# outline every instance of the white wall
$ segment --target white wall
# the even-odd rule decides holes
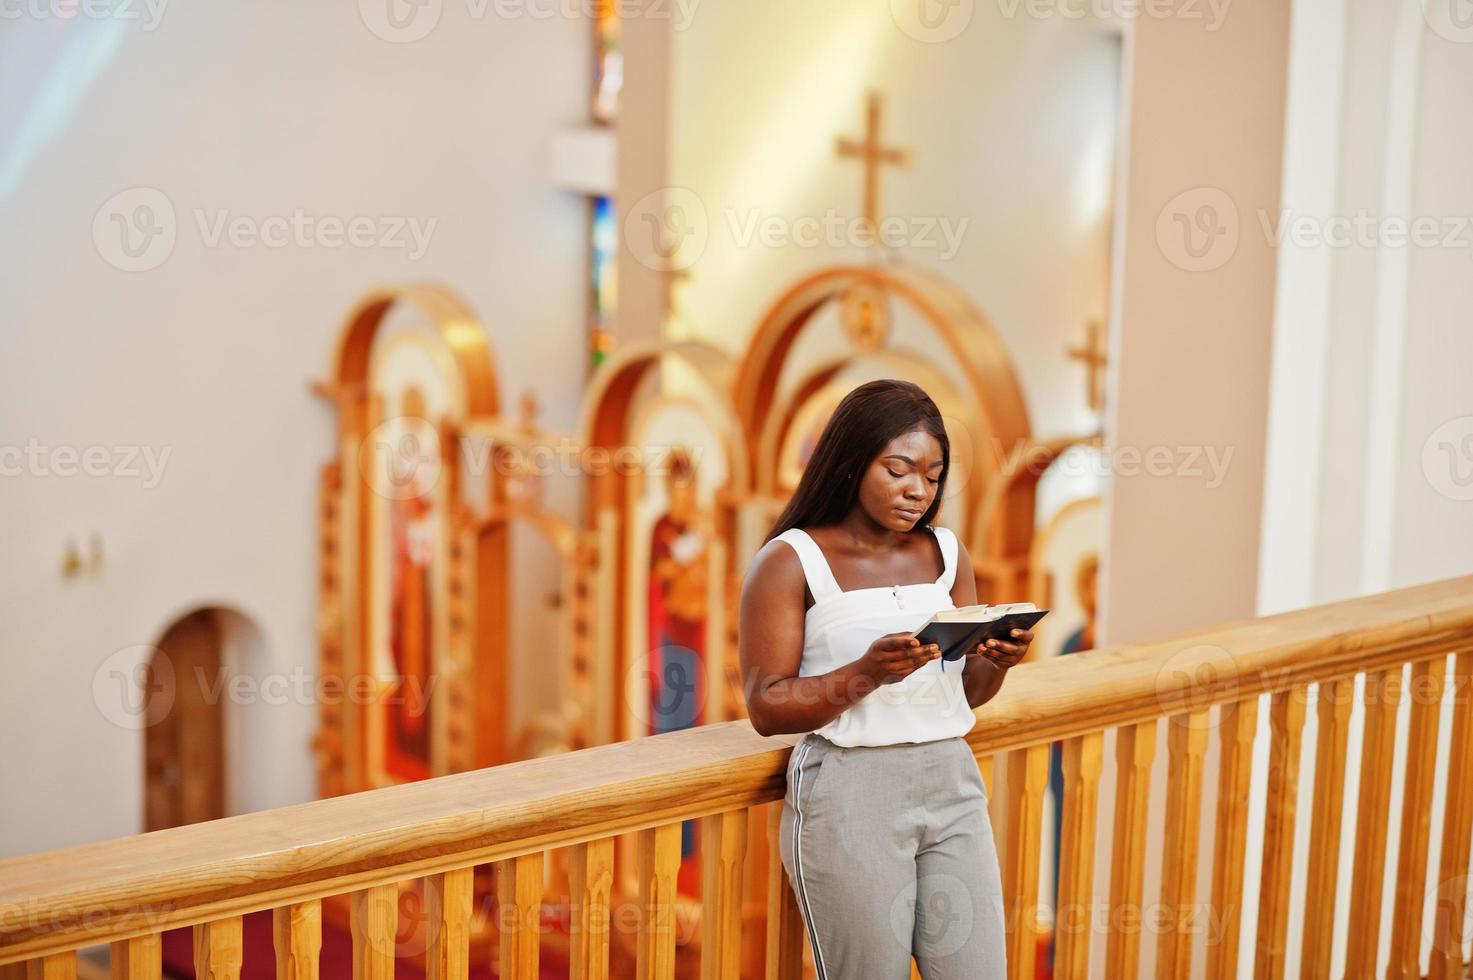
[[[1086,404],[1084,369],[1065,349],[1084,342],[1086,320],[1105,318],[1119,70],[1119,34],[1085,22],[1027,16],[1028,5],[954,4],[934,35],[902,15],[915,5],[817,0],[801,3],[748,0],[741,3],[707,3],[673,39],[669,181],[694,195],[683,202],[704,220],[704,246],[696,249],[689,281],[677,288],[678,330],[739,354],[766,308],[797,279],[824,266],[871,259],[862,246],[824,233],[808,247],[785,234],[773,245],[745,234],[754,218],[797,233],[831,214],[846,221],[861,214],[862,166],[834,154],[837,137],[863,138],[866,90],[884,95],[883,141],[912,150],[910,168],[883,167],[880,214],[914,220],[908,242],[892,254],[938,272],[959,285],[994,322],[1015,359],[1035,433],[1081,432],[1096,424]],[[961,233],[952,246],[939,230],[942,224]]]
[[[1267,613],[1473,572],[1473,389],[1467,382],[1473,347],[1468,311],[1472,305],[1473,191],[1464,166],[1473,147],[1473,121],[1459,97],[1473,79],[1473,37],[1444,26],[1440,34],[1415,0],[1357,5],[1342,0],[1303,0],[1298,4],[1283,208],[1306,229],[1299,242],[1290,234],[1281,249],[1258,608]],[[1334,220],[1369,219],[1370,235],[1339,244],[1326,241]],[[1428,222],[1433,233],[1424,244],[1396,240],[1396,222]]]
[[[571,431],[584,372],[584,202],[550,188],[544,177],[549,134],[586,118],[588,25],[576,19],[498,19],[492,6],[446,3],[434,29],[414,43],[391,43],[366,28],[374,4],[263,2],[168,6],[153,23],[21,17],[0,27],[0,260],[6,283],[0,314],[0,447],[139,447],[165,458],[162,477],[56,475],[66,458],[46,457],[46,473],[9,453],[0,487],[0,654],[7,680],[0,688],[0,857],[134,833],[141,825],[142,735],[111,723],[93,700],[93,677],[112,654],[155,641],[174,616],[202,604],[237,609],[260,630],[267,671],[315,668],[316,485],[318,468],[333,452],[333,414],[307,387],[327,372],[340,320],[358,294],[379,282],[431,278],[458,288],[489,325],[509,403],[526,385],[536,388],[547,425]],[[437,222],[422,257],[389,247],[208,247],[195,224],[195,209],[262,219],[300,209],[316,217],[403,216]],[[249,754],[261,777],[233,791],[238,806],[256,808],[299,802],[315,793],[308,741],[316,720],[311,702],[277,707],[271,724],[252,714]],[[94,216],[113,195],[142,186],[163,192],[177,217],[173,253],[150,271],[125,272],[111,265],[119,238],[93,243]],[[107,562],[100,578],[63,581],[58,571],[67,536],[102,538]]]

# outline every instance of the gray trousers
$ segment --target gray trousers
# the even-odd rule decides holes
[[[810,732],[795,746],[789,761],[780,830],[780,854],[807,930],[818,980],[908,980],[913,955],[924,980],[1002,980],[1007,975],[1001,874],[988,812],[986,791],[973,753],[963,737],[876,747],[842,747]]]

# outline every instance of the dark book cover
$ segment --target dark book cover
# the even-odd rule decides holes
[[[940,647],[942,658],[949,661],[958,659],[988,639],[1011,641],[1011,629],[1030,629],[1050,610],[1044,609],[1009,613],[983,621],[929,621],[916,635],[923,645],[933,643]]]

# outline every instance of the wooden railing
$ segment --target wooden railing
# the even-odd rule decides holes
[[[1016,668],[969,736],[990,787],[995,757],[1004,752],[1008,787],[1003,836],[1010,973],[1031,977],[1038,923],[1040,836],[1049,745],[1062,739],[1066,774],[1056,976],[1134,978],[1144,931],[1114,913],[1142,907],[1147,850],[1161,852],[1160,904],[1172,913],[1154,931],[1157,977],[1189,977],[1204,767],[1209,738],[1220,748],[1211,856],[1211,911],[1225,927],[1204,950],[1209,978],[1236,976],[1258,696],[1268,694],[1271,732],[1253,973],[1270,978],[1284,974],[1302,736],[1311,685],[1319,695],[1307,885],[1313,898],[1304,916],[1300,976],[1328,977],[1335,892],[1350,889],[1345,976],[1369,977],[1376,973],[1393,770],[1403,771],[1389,974],[1416,977],[1424,932],[1432,937],[1431,977],[1464,977],[1464,920],[1473,814],[1473,578],[1462,578],[1238,624],[1132,648],[1109,648]],[[428,980],[464,980],[474,866],[495,864],[501,977],[537,977],[545,855],[568,849],[572,977],[608,977],[615,836],[633,834],[637,844],[637,977],[672,978],[675,967],[674,907],[682,819],[703,820],[702,978],[738,977],[748,820],[777,820],[793,736],[760,737],[744,722],[734,722],[0,862],[0,980],[72,980],[77,948],[110,942],[115,980],[158,978],[162,932],[192,925],[198,976],[231,980],[241,973],[243,914],[272,908],[278,978],[312,980],[318,974],[322,900],[350,893],[354,980],[393,980],[399,881],[424,879]],[[1089,939],[1098,927],[1072,928],[1066,910],[1089,907],[1104,737],[1112,729],[1116,761],[1105,962],[1090,968]],[[803,972],[804,929],[772,845],[766,863],[765,977],[790,980]],[[1147,805],[1158,723],[1169,725],[1165,817],[1159,839],[1148,839]],[[1452,712],[1436,869],[1428,866],[1440,715],[1450,685]],[[1358,785],[1346,789],[1347,739],[1356,674],[1363,674],[1364,738]],[[1348,883],[1336,880],[1346,795],[1355,799],[1354,870]],[[1394,737],[1405,669],[1410,674],[1408,735],[1399,758]],[[1437,897],[1433,922],[1422,921],[1428,894]]]

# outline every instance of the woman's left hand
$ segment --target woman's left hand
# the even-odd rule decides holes
[[[1024,658],[1034,637],[1034,633],[1030,630],[1015,629],[1011,630],[1011,641],[991,639],[977,646],[974,650],[966,655],[969,662],[978,657],[984,657],[994,666],[1001,670],[1005,670],[1015,665]]]

